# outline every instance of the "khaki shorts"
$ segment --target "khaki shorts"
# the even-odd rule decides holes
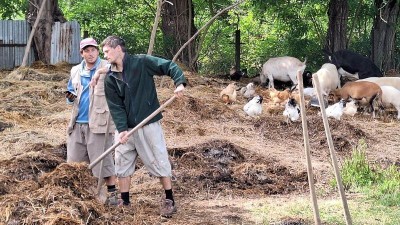
[[[160,122],[156,121],[143,127],[134,132],[129,138],[127,143],[118,146],[115,151],[115,169],[117,177],[126,177],[130,176],[134,173],[137,157],[139,156],[143,163],[151,174],[157,177],[171,177],[171,166],[169,159],[163,132]],[[119,140],[119,134],[116,130],[115,137],[116,144]]]
[[[106,148],[104,148],[104,142],[105,134],[100,134],[92,133],[89,128],[88,124],[84,124],[76,123],[72,132],[67,138],[67,162],[84,162],[91,163],[96,159],[106,150],[111,147],[113,143],[113,139],[112,134],[109,134],[107,138]],[[115,170],[113,158],[112,154],[108,154],[103,160],[103,177],[109,177],[115,174]],[[99,178],[100,174],[100,168],[101,162],[92,168],[92,172],[95,177]]]

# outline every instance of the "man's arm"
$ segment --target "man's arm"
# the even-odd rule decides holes
[[[187,82],[182,70],[181,69],[178,65],[170,60],[168,60],[161,58],[147,55],[145,59],[146,61],[147,69],[151,70],[152,73],[158,75],[165,75],[169,76],[173,80],[176,87],[180,85],[186,86]]]

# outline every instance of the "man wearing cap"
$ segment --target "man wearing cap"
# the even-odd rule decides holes
[[[97,86],[91,87],[89,84],[96,71],[107,66],[107,61],[99,58],[99,48],[97,42],[92,38],[85,38],[80,43],[80,53],[83,58],[82,62],[71,69],[70,78],[67,87],[66,98],[68,104],[72,105],[72,112],[70,122],[67,129],[67,162],[85,162],[90,163],[99,157],[105,150],[112,146],[112,134],[115,130],[115,126],[111,118],[105,97],[104,88],[104,79],[105,75],[100,75]],[[108,155],[103,161],[102,177],[107,185],[108,195],[106,202],[107,205],[118,205],[118,197],[115,184],[116,180],[114,163],[112,155]],[[101,171],[101,164],[97,164],[92,170],[93,175],[100,179]]]

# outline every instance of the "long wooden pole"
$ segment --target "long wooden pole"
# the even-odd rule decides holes
[[[130,136],[136,131],[143,126],[150,120],[160,112],[176,98],[176,95],[173,95],[172,97],[163,104],[156,110],[141,122],[135,127],[127,133],[128,138]],[[89,169],[91,169],[96,165],[106,156],[110,153],[117,147],[122,143],[118,142],[116,143],[108,149],[101,155],[88,166]]]
[[[25,50],[23,59],[21,65],[21,67],[25,67],[26,66],[29,53],[33,37],[35,33],[43,11],[47,0],[43,0],[42,4],[37,15],[37,17],[34,24],[29,36],[27,44]]]
[[[300,107],[303,132],[304,144],[304,148],[306,157],[307,169],[308,179],[310,190],[310,195],[313,207],[314,216],[314,220],[316,225],[320,225],[321,223],[317,201],[314,182],[314,178],[312,168],[310,149],[309,137],[308,128],[306,117],[304,94],[303,89],[304,91],[303,82],[303,77],[301,71],[298,71],[297,75],[298,85],[300,97]]]
[[[344,210],[346,222],[347,225],[351,225],[352,221],[346,198],[342,181],[340,174],[339,168],[337,163],[337,159],[332,139],[331,133],[329,128],[328,119],[326,115],[325,107],[324,106],[324,102],[321,90],[319,81],[317,76],[313,76],[313,81],[314,87],[316,90],[319,103],[324,126],[327,140],[330,152],[330,154],[332,162],[334,169],[335,176],[337,183],[338,189],[342,202]]]

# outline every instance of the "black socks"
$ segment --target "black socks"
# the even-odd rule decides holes
[[[125,205],[129,205],[130,204],[129,193],[130,192],[121,192],[121,199],[123,200],[123,204]]]
[[[107,190],[108,192],[112,192],[116,191],[116,186],[114,185],[109,185],[111,186],[107,186]]]
[[[166,198],[167,199],[171,200],[173,203],[174,206],[175,204],[175,202],[174,202],[172,189],[168,189],[170,190],[165,190]]]

